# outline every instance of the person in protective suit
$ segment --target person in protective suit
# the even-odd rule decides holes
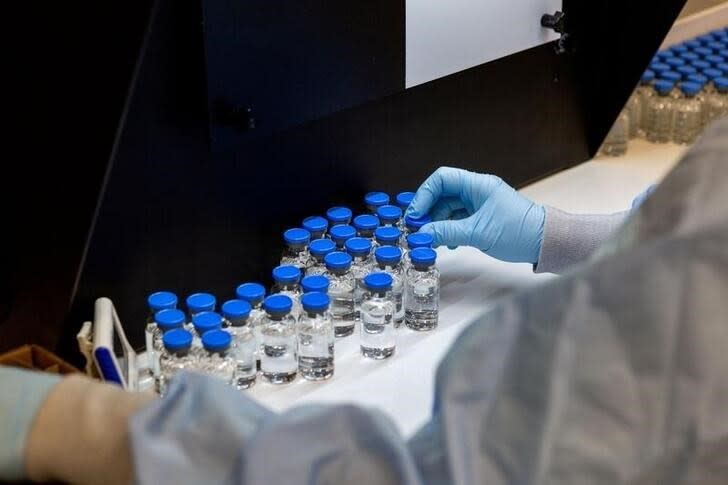
[[[80,483],[234,483],[504,484],[508,483],[613,484],[728,483],[728,157],[728,119],[713,125],[651,194],[635,202],[630,212],[605,216],[575,216],[529,202],[497,177],[443,168],[423,183],[408,211],[413,214],[429,213],[435,221],[421,230],[432,233],[438,246],[472,245],[501,260],[533,262],[536,271],[560,271],[561,277],[504,297],[459,336],[438,369],[432,420],[406,441],[384,413],[355,406],[306,405],[277,415],[225,384],[191,373],[176,378],[164,399],[132,394],[78,376],[64,379],[0,368],[0,478],[58,479]]]

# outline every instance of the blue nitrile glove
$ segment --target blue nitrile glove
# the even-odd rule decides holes
[[[657,183],[650,186],[636,197],[633,200],[630,212],[631,213],[637,210],[648,197],[653,193],[657,186]]]
[[[460,169],[441,167],[436,171],[421,185],[406,213],[418,217],[428,213],[434,221],[419,230],[433,235],[435,246],[444,245],[451,247],[463,245],[476,247],[491,256],[504,261],[537,263],[543,237],[545,214],[544,208],[522,196],[497,176],[474,173]]]

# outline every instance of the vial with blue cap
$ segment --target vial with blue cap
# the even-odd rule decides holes
[[[249,321],[252,310],[250,303],[241,299],[233,299],[225,302],[221,307],[223,318],[226,323],[226,329],[232,337],[231,354],[235,361],[235,367],[232,384],[239,390],[251,388],[255,383],[257,370],[256,364],[258,349],[255,332]]]
[[[160,371],[159,364],[160,355],[163,349],[163,335],[167,332],[176,329],[181,329],[185,327],[186,315],[182,311],[175,308],[165,308],[156,312],[154,316],[154,323],[147,326],[146,336],[146,352],[149,368],[153,376],[158,376]]]
[[[272,274],[274,284],[271,290],[271,294],[281,294],[286,295],[291,298],[293,305],[292,313],[295,318],[298,314],[298,300],[301,294],[300,283],[302,273],[298,267],[294,265],[282,265],[273,269]]]
[[[379,360],[388,358],[394,355],[396,347],[396,338],[394,324],[394,317],[395,307],[392,296],[393,277],[389,274],[384,272],[376,272],[368,275],[364,280],[366,291],[361,308],[361,314],[360,349],[363,356],[369,358]]]
[[[165,333],[162,339],[163,349],[159,361],[160,371],[159,375],[155,377],[155,389],[161,396],[165,395],[170,383],[179,372],[186,370],[197,370],[198,360],[191,352],[193,339],[193,335],[188,331],[182,328],[176,328]]]
[[[330,311],[334,322],[334,331],[337,338],[347,337],[353,334],[356,318],[355,294],[356,284],[351,271],[352,257],[344,252],[336,251],[326,255],[324,260],[327,270],[326,276],[329,280]]]
[[[370,214],[365,214],[354,217],[353,225],[357,231],[357,237],[366,238],[373,241],[374,232],[380,225],[380,220],[376,215]]]
[[[354,292],[356,311],[356,318],[359,318],[359,310],[364,292],[365,292],[363,283],[364,277],[372,271],[373,263],[371,256],[372,245],[370,240],[364,238],[356,237],[349,239],[346,243],[346,251],[352,258],[351,273],[354,278],[356,285],[355,294]]]
[[[177,297],[174,293],[167,291],[158,291],[149,295],[147,299],[148,313],[145,325],[145,345],[147,354],[149,361],[149,368],[153,375],[156,375],[153,363],[153,336],[157,330],[157,326],[155,322],[155,315],[158,311],[166,309],[175,309],[178,301]]]
[[[197,314],[201,312],[214,311],[216,306],[216,299],[212,294],[202,292],[198,293],[195,293],[187,297],[186,301],[189,317],[192,318]]]
[[[400,245],[403,246],[406,244],[406,238],[411,234],[417,233],[421,227],[428,223],[433,222],[430,216],[426,214],[420,217],[414,217],[410,215],[406,215],[404,219],[404,228]]]
[[[298,372],[307,380],[316,381],[330,379],[334,374],[334,352],[335,336],[332,316],[329,311],[330,299],[328,295],[322,292],[313,291],[305,293],[301,299],[302,311],[297,324],[298,348]]]
[[[402,233],[398,227],[394,226],[385,226],[378,228],[375,232],[375,241],[374,246],[399,246]]]
[[[626,106],[618,115],[602,143],[599,149],[599,153],[605,155],[614,157],[623,155],[626,153],[630,136],[630,114],[628,111],[629,106]]]
[[[233,380],[236,364],[232,354],[233,339],[230,333],[221,329],[206,331],[202,336],[201,340],[204,353],[199,362],[198,371],[211,377],[219,379],[228,384],[233,385]]]
[[[329,222],[329,226],[332,227],[338,225],[348,225],[351,221],[353,215],[351,210],[347,207],[341,206],[335,206],[328,209],[326,213],[326,217]]]
[[[711,68],[711,64],[701,59],[700,60],[692,61],[691,60],[690,65],[696,69],[698,71],[702,73],[705,69],[709,69]]]
[[[725,62],[725,58],[719,55],[714,54],[704,57],[705,61],[710,63],[714,68],[717,68],[717,66]]]
[[[673,142],[680,144],[691,144],[696,140],[701,131],[702,125],[702,106],[700,102],[696,97],[700,92],[702,85],[690,82],[682,82],[679,87],[682,93],[682,97],[675,102],[674,111]]]
[[[302,228],[309,231],[311,241],[324,238],[329,224],[327,219],[323,217],[319,216],[312,216],[305,218],[302,222]]]
[[[377,215],[380,221],[380,225],[384,227],[389,226],[400,227],[401,221],[403,214],[402,209],[396,206],[392,205],[385,205],[377,208]]]
[[[311,236],[308,230],[298,228],[293,228],[285,231],[283,236],[284,238],[285,248],[280,261],[280,265],[292,265],[297,267],[302,273],[305,272],[309,261],[308,246],[311,240]]]
[[[667,143],[671,141],[672,137],[674,114],[674,99],[670,96],[674,86],[673,82],[660,79],[653,84],[655,96],[651,98],[647,106],[646,131],[646,137],[648,141],[655,143]]]
[[[263,350],[261,358],[261,377],[266,381],[273,384],[283,384],[291,382],[296,379],[298,367],[296,327],[296,320],[291,313],[293,306],[293,301],[289,296],[282,294],[275,294],[266,298],[264,302],[264,308],[266,312],[261,324],[262,346]]]
[[[309,251],[310,256],[309,263],[306,273],[308,275],[321,275],[325,274],[326,270],[324,259],[326,255],[336,250],[336,245],[331,239],[318,239],[310,242]]]
[[[639,85],[636,90],[635,94],[638,100],[639,108],[637,108],[639,114],[637,120],[637,137],[641,138],[645,138],[645,133],[647,105],[649,101],[654,95],[654,91],[652,85],[655,79],[655,73],[650,70],[646,70],[642,75],[640,79]]]
[[[301,280],[301,286],[303,295],[304,294],[312,292],[318,292],[326,294],[328,293],[329,285],[329,280],[327,276],[321,275],[308,275]]]
[[[410,252],[411,265],[406,274],[406,287],[404,299],[405,309],[405,324],[408,328],[418,331],[430,331],[437,327],[439,316],[440,274],[436,266],[437,255],[434,249],[428,248],[417,248]]]
[[[386,192],[375,191],[365,194],[364,199],[364,203],[368,211],[372,214],[376,214],[378,208],[384,205],[390,204],[390,197]]]
[[[404,268],[406,272],[410,265],[409,252],[418,248],[432,248],[434,241],[432,235],[425,233],[415,233],[407,237],[402,259]]]
[[[193,318],[192,321],[195,332],[195,339],[193,342],[193,347],[198,348],[201,342],[201,338],[205,333],[209,331],[222,329],[223,320],[221,315],[212,311],[205,311],[197,313]]]
[[[407,209],[411,203],[415,196],[415,192],[405,191],[406,192],[401,192],[397,194],[395,200],[396,204],[404,213]]]
[[[728,116],[728,77],[715,77],[712,82],[714,89],[712,92],[706,95],[705,104],[705,119],[706,123],[709,123],[716,119]]]
[[[679,54],[679,58],[683,59],[686,63],[690,63],[694,61],[700,60],[700,56],[690,51]]]
[[[403,301],[405,277],[404,269],[402,263],[402,251],[399,247],[391,246],[383,246],[375,249],[375,257],[376,263],[375,270],[387,273],[391,275],[393,280],[392,287],[392,296],[395,307],[394,314],[394,324],[395,328],[399,328],[404,321],[404,310]]]
[[[262,304],[266,294],[265,288],[262,284],[253,282],[249,282],[239,285],[236,289],[236,297],[241,300],[247,301],[251,306],[251,312],[248,318],[248,324],[252,327],[256,340],[260,344],[261,337],[260,334],[260,322],[265,313],[262,307]],[[261,354],[258,351],[256,358],[259,364]]]
[[[331,227],[329,234],[330,238],[335,244],[338,250],[343,250],[345,246],[346,241],[351,238],[356,236],[357,231],[353,226],[346,224],[342,224]]]
[[[693,52],[698,55],[702,58],[704,58],[713,54],[713,51],[709,48],[702,46],[697,48],[693,49]]]

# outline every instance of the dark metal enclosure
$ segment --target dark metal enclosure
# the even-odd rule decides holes
[[[182,299],[191,292],[205,290],[217,295],[219,303],[233,296],[235,285],[252,279],[269,283],[270,272],[280,255],[282,230],[337,203],[361,209],[361,197],[368,190],[413,190],[433,170],[444,164],[497,174],[516,187],[583,161],[593,155],[682,6],[683,0],[629,2],[625,0],[565,1],[567,50],[559,55],[553,42],[404,90],[404,1],[348,0],[344,2],[301,0],[235,2],[158,0],[154,7],[93,220],[60,348],[60,354],[73,359],[77,326],[91,316],[93,299],[105,295],[114,301],[134,344],[142,345],[146,294],[159,288],[175,291]],[[522,21],[539,23],[539,17]]]

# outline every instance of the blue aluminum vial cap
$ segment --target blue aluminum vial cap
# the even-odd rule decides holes
[[[701,59],[702,60],[693,61],[691,62],[691,66],[692,66],[698,70],[702,70],[711,68],[711,64]]]
[[[179,328],[184,325],[186,316],[183,311],[176,309],[163,309],[156,312],[154,316],[154,320],[158,327],[164,332],[166,332],[175,328]]]
[[[696,73],[697,74],[692,74],[687,77],[687,81],[698,83],[702,85],[700,86],[704,86],[708,81],[708,78],[702,74]]]
[[[390,274],[383,272],[376,272],[368,275],[364,278],[364,284],[367,289],[373,291],[386,291],[392,289],[393,279]]]
[[[203,311],[213,311],[215,307],[216,303],[216,299],[213,295],[208,293],[200,292],[191,295],[187,297],[186,301],[186,305],[188,309],[191,313],[195,313]]]
[[[311,216],[306,218],[302,222],[303,228],[307,230],[311,233],[321,233],[325,232],[328,227],[328,221],[326,218],[318,216]]]
[[[238,286],[236,290],[236,294],[237,298],[244,300],[254,306],[263,301],[266,292],[264,286],[258,283],[254,283],[245,283]]]
[[[329,288],[330,281],[326,276],[320,275],[310,275],[303,278],[301,282],[301,286],[304,293],[317,292],[323,293],[327,293]]]
[[[292,265],[281,265],[273,269],[272,274],[273,279],[278,283],[288,284],[295,283],[299,281],[301,277],[301,273],[300,269],[296,266]]]
[[[688,65],[684,65],[676,68],[676,72],[677,72],[683,76],[683,79],[686,79],[689,75],[696,74],[697,70],[693,67]]]
[[[362,231],[374,231],[380,224],[379,218],[377,216],[369,214],[366,214],[357,216],[353,219],[353,225],[357,230]]]
[[[718,77],[713,80],[713,82],[716,88],[719,92],[724,93],[728,92],[728,77]]]
[[[210,311],[204,311],[195,315],[192,319],[193,326],[200,336],[206,332],[221,328],[222,324],[222,318],[220,314]]]
[[[329,308],[330,300],[329,296],[324,293],[315,291],[313,292],[309,292],[303,295],[301,299],[301,305],[305,311],[314,313],[326,311]]]
[[[374,236],[376,241],[381,245],[391,245],[396,244],[399,240],[401,236],[401,231],[397,227],[391,226],[379,227],[381,228],[376,229]]]
[[[426,224],[427,224],[433,221],[429,215],[425,215],[421,217],[416,218],[409,215],[405,217],[405,224],[408,230],[413,231],[417,231]]]
[[[709,68],[711,69],[704,69],[702,73],[711,80],[715,80],[714,79],[719,77],[723,77],[723,72],[717,69]]]
[[[658,94],[664,96],[670,93],[674,86],[674,82],[666,80],[658,80],[653,84],[654,88]]]
[[[701,84],[688,82],[684,82],[680,84],[680,89],[685,96],[690,97],[695,96],[702,88]]]
[[[645,85],[650,83],[655,79],[655,75],[654,71],[647,69],[642,75],[640,80],[641,84]]]
[[[340,206],[330,208],[327,212],[326,216],[332,226],[342,224],[348,224],[352,217],[352,212],[349,208]]]
[[[193,338],[192,334],[188,331],[181,328],[177,328],[164,333],[162,340],[164,347],[170,352],[174,353],[183,350],[190,350]]]
[[[348,253],[353,256],[360,256],[369,254],[371,251],[372,245],[370,240],[365,238],[357,237],[353,237],[355,238],[348,239],[345,244],[345,248]]]
[[[241,299],[233,299],[225,302],[222,306],[222,314],[227,319],[247,319],[251,312],[252,308],[249,302]]]
[[[336,225],[330,229],[329,234],[332,240],[338,244],[342,244],[348,239],[356,236],[356,229],[350,225]]]
[[[430,248],[417,248],[412,250],[409,254],[410,259],[414,265],[430,266],[434,264],[436,260],[437,254],[435,250]]]
[[[292,245],[306,245],[310,242],[311,236],[310,232],[308,230],[300,228],[292,228],[284,231],[284,240],[287,244]]]
[[[352,263],[352,257],[348,254],[344,252],[339,251],[335,251],[330,253],[325,256],[324,261],[326,268],[330,270],[345,270],[350,268]]]
[[[400,248],[393,246],[381,246],[375,250],[375,259],[379,264],[390,265],[398,264],[401,260],[402,256],[402,252]]]
[[[396,195],[396,203],[403,211],[407,209],[411,203],[415,195],[415,192],[401,192]]]
[[[290,312],[292,308],[293,303],[290,297],[286,295],[279,294],[275,294],[268,297],[264,300],[263,306],[266,312],[275,315],[284,315]]]
[[[433,236],[429,234],[423,233],[416,233],[407,236],[407,247],[411,250],[418,248],[429,248],[433,246],[434,240]]]
[[[377,215],[382,224],[391,224],[395,223],[401,219],[403,212],[399,207],[392,205],[382,205],[377,210]]]
[[[659,73],[670,70],[670,66],[666,64],[662,63],[652,63],[649,68],[651,70],[657,74],[655,75],[659,75]]]
[[[147,299],[147,303],[150,310],[155,311],[166,309],[172,309],[176,308],[178,302],[178,298],[174,293],[167,291],[159,291],[149,295]]]
[[[659,74],[660,79],[670,81],[674,83],[677,82],[682,79],[682,77],[680,73],[673,71],[667,71]]]
[[[700,56],[692,52],[686,52],[680,54],[679,57],[687,62],[692,62],[700,59]]]
[[[232,337],[227,331],[221,330],[211,330],[202,335],[202,344],[205,350],[212,352],[220,352],[229,349],[232,341]]]
[[[365,205],[369,207],[378,207],[384,205],[389,204],[390,198],[388,194],[384,192],[377,191],[373,191],[366,194],[364,198]]]
[[[336,249],[336,245],[332,240],[326,239],[318,239],[311,242],[309,246],[309,251],[311,255],[318,257],[322,257]]]
[[[678,57],[672,57],[674,58],[669,58],[664,61],[664,63],[674,68],[674,67],[681,66],[685,64],[684,60]]]

